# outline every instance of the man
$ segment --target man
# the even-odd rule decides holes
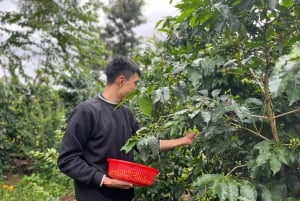
[[[103,92],[97,97],[83,102],[78,105],[71,114],[68,121],[68,125],[63,139],[58,161],[58,166],[62,172],[74,179],[75,192],[77,201],[128,201],[132,200],[134,193],[133,184],[115,179],[106,176],[108,167],[107,158],[113,158],[130,161],[133,161],[133,152],[127,154],[121,150],[122,147],[131,136],[135,134],[139,127],[137,121],[129,108],[125,106],[117,106],[129,92],[136,90],[141,74],[137,65],[131,60],[121,56],[109,63],[106,69],[107,85]],[[183,145],[191,145],[196,134],[191,133],[177,139],[160,140],[160,150],[165,151]]]

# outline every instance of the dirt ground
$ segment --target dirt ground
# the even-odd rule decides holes
[[[76,201],[75,197],[71,195],[67,195],[62,197],[61,196],[60,201]]]

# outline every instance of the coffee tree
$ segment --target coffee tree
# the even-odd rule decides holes
[[[286,0],[282,1],[240,0],[222,1],[187,1],[183,0],[175,6],[181,11],[180,15],[158,23],[158,28],[168,34],[167,40],[154,50],[150,49],[139,58],[145,69],[141,90],[135,97],[138,111],[142,111],[144,115],[138,115],[142,126],[137,136],[131,139],[125,148],[130,148],[136,143],[143,142],[138,159],[162,170],[153,188],[138,189],[136,199],[169,200],[179,200],[187,196],[196,200],[296,200],[300,198],[299,149],[299,119],[300,79],[299,18],[300,6],[299,1]],[[191,128],[196,128],[202,132],[192,147],[185,147],[165,153],[150,152],[153,148],[153,142],[149,136],[164,138],[178,137]]]

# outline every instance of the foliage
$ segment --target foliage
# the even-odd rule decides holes
[[[122,150],[126,151],[127,154],[132,148],[136,146],[137,151],[138,150],[140,158],[145,162],[149,157],[155,157],[159,156],[159,151],[160,151],[159,147],[159,143],[157,137],[147,132],[151,131],[147,128],[140,128],[135,136],[131,137],[127,142],[122,148]]]
[[[107,48],[112,51],[112,55],[122,55],[126,56],[131,54],[135,47],[138,45],[139,41],[136,36],[133,29],[138,26],[145,22],[145,20],[143,17],[142,8],[144,4],[144,0],[119,0],[115,1],[109,0],[109,6],[104,7],[104,11],[106,14],[107,21],[102,32],[101,37],[106,44]]]
[[[47,93],[47,96],[37,94],[33,94],[40,98],[43,98],[43,105],[50,107],[50,110],[41,109],[38,114],[36,111],[39,107],[39,102],[33,98],[29,105],[36,109],[32,111],[27,111],[31,108],[26,103],[26,99],[22,100],[23,105],[16,105],[14,99],[9,99],[14,103],[9,105],[12,107],[17,106],[19,113],[26,109],[27,118],[20,116],[20,113],[14,114],[17,110],[10,111],[5,109],[6,116],[15,118],[14,122],[7,121],[3,128],[6,132],[0,135],[2,136],[6,136],[6,141],[2,144],[10,144],[10,148],[0,150],[8,156],[2,159],[10,164],[3,167],[3,173],[5,173],[9,170],[11,174],[18,173],[25,174],[29,174],[33,171],[37,173],[22,178],[22,180],[15,185],[12,185],[12,191],[8,188],[0,190],[0,194],[4,201],[15,200],[59,200],[60,196],[65,194],[67,189],[72,190],[70,179],[58,170],[56,163],[58,153],[57,149],[62,138],[62,129],[65,124],[65,120],[63,112],[64,110],[56,105],[55,109],[59,110],[57,111],[51,109],[51,104],[55,103],[55,99],[51,100],[52,96],[51,93],[55,94],[55,92],[44,89],[43,93]],[[16,160],[14,159],[26,162],[20,166],[16,163],[9,162]],[[18,135],[11,133],[11,129],[16,129]],[[21,122],[25,124],[19,127],[15,126]],[[30,137],[25,135],[25,134],[31,131]],[[51,120],[55,123],[51,127]],[[44,126],[41,121],[46,121]],[[47,112],[46,116],[41,112]],[[29,97],[33,97],[33,95],[28,95]],[[14,94],[19,94],[14,91]],[[13,146],[10,142],[13,141]],[[56,131],[53,133],[54,128]],[[29,126],[24,126],[28,124]]]
[[[59,200],[59,196],[70,189],[70,179],[61,173],[56,166],[56,160],[66,119],[70,107],[74,107],[79,101],[86,99],[97,93],[102,84],[100,79],[102,67],[105,63],[103,53],[108,54],[100,39],[99,24],[97,12],[101,5],[95,1],[86,1],[82,3],[78,1],[30,1],[17,1],[14,9],[9,11],[0,10],[0,18],[2,26],[0,28],[1,39],[0,58],[0,66],[1,70],[0,87],[1,92],[0,99],[1,104],[0,115],[0,180],[4,179],[6,174],[21,174],[32,175],[26,177],[16,186],[14,191],[1,191],[1,199],[16,200]]]
[[[136,112],[142,127],[149,131],[144,136],[155,134],[159,138],[174,138],[183,134],[190,128],[195,127],[201,130],[202,135],[198,137],[193,147],[176,149],[153,158],[149,152],[146,162],[162,170],[154,186],[150,189],[138,189],[136,200],[149,197],[153,200],[178,200],[184,192],[190,192],[193,198],[199,200],[299,200],[299,128],[299,69],[299,16],[300,6],[298,1],[189,1],[183,0],[175,6],[182,12],[176,17],[170,17],[166,20],[158,22],[157,27],[168,34],[167,40],[137,57],[142,64],[145,71],[141,85],[141,92],[134,99],[137,103],[131,103],[133,108],[145,113]],[[136,159],[142,161],[138,153]],[[147,100],[145,105],[141,100]]]
[[[270,84],[269,82],[270,91],[274,97],[277,97],[285,93],[289,102],[289,105],[291,105],[299,100],[299,92],[300,82],[299,77],[300,79],[300,69],[299,65],[300,55],[300,43],[297,43],[296,45],[291,48],[293,48],[289,54],[284,56],[280,57],[275,66],[270,77]]]
[[[83,5],[78,1],[71,1],[67,0],[59,1],[38,1],[24,0],[18,2],[14,11],[0,11],[0,16],[1,24],[0,33],[4,36],[1,42],[1,67],[7,76],[11,76],[18,80],[21,77],[26,80],[35,77],[34,81],[38,83],[61,85],[56,82],[62,75],[69,78],[73,75],[93,72],[94,79],[98,79],[100,70],[104,61],[102,56],[105,51],[104,45],[99,38],[97,9],[101,6],[95,1],[87,1]]]
[[[0,180],[4,179],[6,174],[22,174],[27,175],[19,183],[0,190],[1,200],[59,200],[60,196],[72,190],[70,180],[56,168],[56,160],[69,107],[73,107],[80,101],[96,94],[102,85],[100,78],[102,68],[105,63],[103,53],[108,54],[100,39],[99,24],[97,12],[101,5],[95,1],[86,1],[82,3],[78,1],[38,1],[25,0],[16,2],[14,10],[8,11],[0,10],[0,18],[1,22],[0,33],[1,37],[0,60],[1,75],[0,82],[0,100],[1,104],[0,115]]]
[[[3,158],[1,156],[1,161],[8,163],[9,161],[20,160],[27,160],[26,162],[29,169],[30,163],[27,159],[28,154],[30,150],[38,150],[43,151],[50,147],[57,147],[58,145],[57,139],[53,137],[53,130],[56,130],[58,126],[62,125],[62,118],[64,115],[64,111],[63,106],[56,92],[49,87],[41,85],[26,85],[19,83],[15,83],[7,78],[2,80],[1,85],[2,94],[0,99],[2,107],[1,108],[1,138],[2,142],[1,151]],[[26,167],[21,167],[23,164],[11,163],[14,164],[10,169],[24,169],[21,171],[26,171]],[[8,168],[5,163],[0,167]]]
[[[135,156],[136,161],[158,168],[160,172],[154,185],[150,188],[137,188],[135,200],[183,200],[183,195],[198,201],[219,200],[300,200],[300,177],[299,98],[299,20],[300,6],[299,1],[289,0],[278,1],[244,0],[215,1],[199,0],[183,0],[176,5],[180,12],[179,16],[171,17],[157,23],[157,27],[168,34],[166,40],[156,43],[134,58],[142,67],[144,74],[140,83],[140,90],[130,95],[126,100],[135,112],[141,127],[136,136],[130,139],[123,149],[128,152],[135,147],[140,151]],[[26,160],[27,164],[25,170],[30,171],[35,170],[39,173],[26,177],[11,191],[7,185],[0,190],[0,198],[23,200],[36,198],[57,200],[70,180],[59,173],[55,165],[55,159],[69,109],[82,100],[96,94],[102,84],[99,79],[102,67],[108,54],[100,40],[96,10],[100,5],[93,1],[89,1],[85,4],[67,1],[20,1],[20,8],[15,12],[1,12],[1,34],[7,36],[0,49],[0,61],[4,75],[0,81],[0,174],[9,169],[14,170],[11,159]],[[191,147],[183,147],[162,153],[158,152],[157,139],[178,138],[193,128],[202,131]],[[40,61],[34,78],[24,73],[27,60],[35,60],[37,54]],[[59,183],[49,182],[54,177]]]
[[[33,200],[54,201],[58,201],[60,200],[60,196],[64,195],[66,192],[65,186],[63,186],[53,180],[52,181],[46,180],[37,175],[34,174],[30,176],[24,176],[21,181],[16,184],[17,185],[12,185],[2,184],[2,188],[0,190],[0,196],[2,201],[11,201],[16,200],[29,201]]]
[[[197,191],[200,191],[199,194],[203,194],[203,192],[207,191],[207,185],[211,186],[211,190],[221,199],[219,200],[227,200],[231,201],[238,200],[256,201],[257,199],[257,194],[255,186],[249,182],[244,180],[237,180],[221,175],[206,174],[195,181],[194,184],[197,188]]]
[[[0,30],[1,36],[0,60],[2,73],[1,83],[1,121],[1,137],[0,176],[2,176],[3,170],[12,169],[32,170],[32,161],[28,160],[30,150],[43,152],[50,148],[58,149],[59,141],[53,137],[53,132],[64,125],[66,112],[80,101],[94,95],[102,85],[100,78],[102,65],[105,63],[102,54],[106,51],[99,37],[97,10],[101,5],[94,1],[87,1],[83,4],[78,2],[65,0],[60,2],[54,1],[25,1],[18,1],[13,10],[9,11],[0,11],[1,26]],[[13,163],[14,159],[26,163],[26,168]]]

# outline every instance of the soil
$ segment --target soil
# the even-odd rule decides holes
[[[72,195],[67,195],[62,197],[61,196],[60,201],[76,201],[75,197]]]
[[[5,183],[9,185],[16,185],[21,179],[23,177],[18,174],[9,173],[4,177],[5,179]]]

